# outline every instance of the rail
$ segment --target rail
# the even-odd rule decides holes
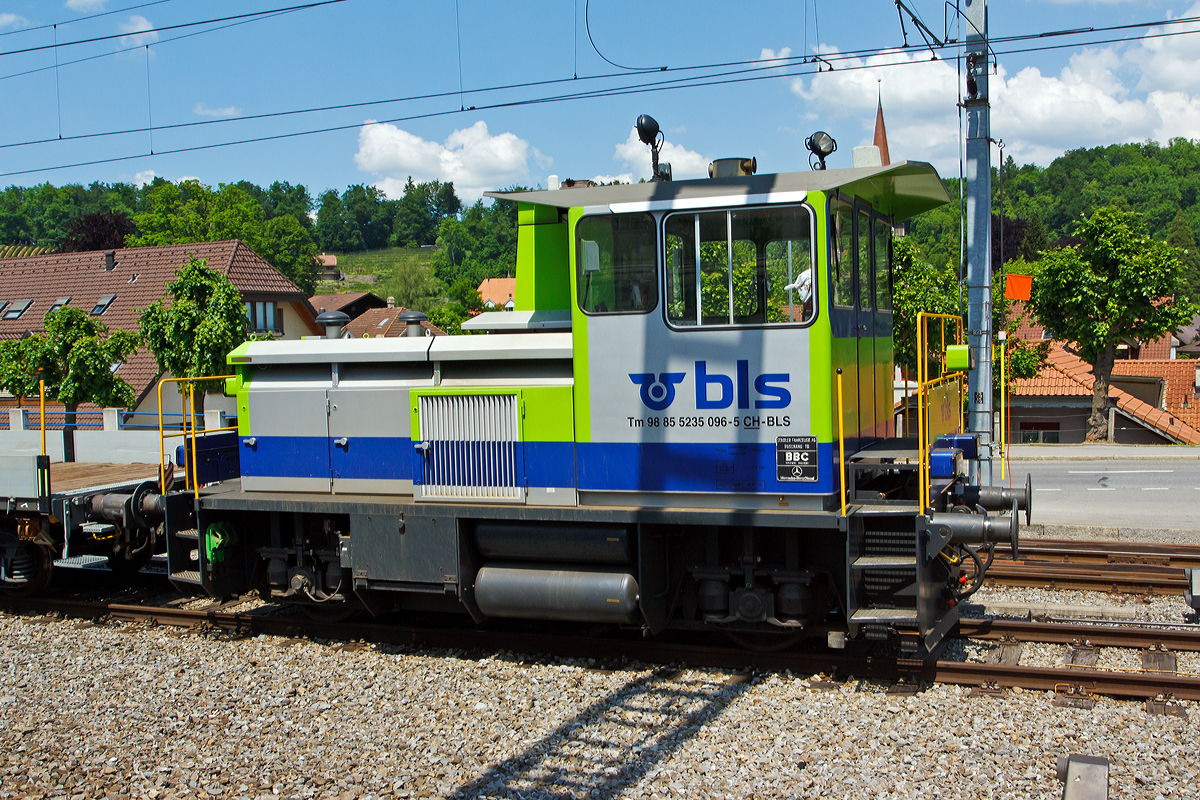
[[[838,411],[839,466],[840,475],[839,479],[841,504],[841,514],[844,518],[847,514],[847,499],[846,490],[847,468],[845,460],[844,431],[843,396],[843,370],[839,367],[836,372]]]
[[[185,449],[184,468],[185,490],[191,490],[197,499],[199,495],[199,485],[197,469],[196,439],[203,435],[237,430],[237,426],[231,426],[207,429],[198,426],[195,403],[195,383],[200,382],[207,382],[227,379],[235,376],[230,375],[182,378],[164,378],[159,381],[157,389],[158,403],[158,421],[160,448],[160,486],[165,490],[167,468],[165,447],[166,439],[171,438],[182,437]],[[164,425],[162,394],[163,385],[170,383],[180,383],[181,400],[183,411],[182,430],[168,432]],[[185,457],[190,444],[191,461]]]
[[[868,679],[902,679],[909,686],[925,681],[972,686],[1020,687],[1058,693],[1066,685],[1082,686],[1085,696],[1103,695],[1149,699],[1168,695],[1177,700],[1200,700],[1200,676],[1182,672],[1071,667],[1045,667],[953,661],[935,661],[862,655],[843,651],[759,650],[723,645],[717,646],[693,640],[669,641],[610,635],[572,636],[523,630],[445,627],[358,621],[320,622],[280,613],[280,605],[268,605],[249,611],[229,611],[247,597],[196,609],[72,599],[11,598],[6,605],[22,613],[55,613],[86,620],[107,617],[120,622],[144,622],[202,630],[217,629],[246,635],[299,636],[343,642],[369,642],[457,650],[503,650],[605,660],[634,659],[649,663],[690,664],[729,669],[772,670],[811,675],[822,672]],[[1134,634],[1112,625],[1033,626],[1015,620],[960,620],[958,634],[990,641],[1006,635],[1027,641],[1073,641],[1081,637],[1104,646],[1136,646],[1147,641],[1142,632]],[[1180,650],[1190,650],[1198,645],[1187,631],[1159,632],[1154,641],[1172,642]],[[821,688],[838,688],[842,680],[823,681]]]
[[[961,345],[965,341],[962,316],[921,312],[917,316],[916,336],[917,376],[917,407],[918,477],[919,507],[924,510],[930,506],[930,453],[932,442],[932,423],[926,410],[926,404],[930,398],[933,390],[943,386],[947,387],[956,386],[958,398],[958,432],[963,430],[962,387],[966,374],[961,370],[946,371],[947,322],[953,322],[954,345]],[[940,349],[942,356],[937,377],[930,377],[929,324],[931,320],[937,320],[940,326]]]

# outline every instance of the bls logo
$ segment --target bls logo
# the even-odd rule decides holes
[[[706,361],[696,361],[695,399],[697,409],[724,409],[732,406],[736,395],[737,409],[750,409],[750,382],[748,360],[737,360],[736,365],[736,380],[726,375],[708,372]],[[654,373],[628,374],[632,382],[640,386],[642,403],[654,411],[661,411],[669,407],[675,399],[675,386],[686,378],[686,373],[661,373],[656,377]],[[758,396],[753,407],[757,409],[787,408],[790,404],[791,395],[788,389],[774,384],[787,383],[790,379],[789,373],[766,373],[755,376],[753,387]]]
[[[653,373],[629,374],[633,382],[641,386],[641,401],[652,410],[659,411],[663,410],[670,406],[675,397],[675,385],[682,382],[687,373],[660,373],[657,382]]]

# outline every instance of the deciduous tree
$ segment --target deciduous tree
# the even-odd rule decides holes
[[[117,374],[120,367],[137,349],[140,343],[137,335],[123,330],[109,332],[104,324],[77,308],[64,307],[47,314],[43,323],[44,331],[22,339],[0,342],[0,387],[17,396],[31,396],[39,393],[39,381],[45,381],[46,398],[62,403],[65,408],[65,440],[68,444],[67,459],[73,461],[70,432],[74,430],[78,405],[91,403],[104,407],[127,407],[135,401],[134,388]]]
[[[1148,341],[1161,337],[1190,320],[1197,307],[1183,292],[1183,267],[1174,248],[1147,235],[1136,213],[1107,206],[1080,220],[1075,231],[1084,244],[1046,252],[1034,276],[1031,306],[1038,320],[1061,340],[1077,343],[1080,356],[1093,367],[1094,382],[1091,414],[1088,421],[1087,441],[1107,440],[1108,393],[1117,344],[1124,339]]]
[[[227,354],[247,339],[248,325],[245,307],[236,288],[225,276],[207,266],[206,261],[192,258],[175,272],[176,278],[165,286],[172,299],[169,305],[160,299],[144,311],[140,318],[141,333],[154,356],[159,369],[178,377],[202,378],[227,374]],[[205,393],[219,389],[220,381],[197,381],[197,413],[203,413]]]

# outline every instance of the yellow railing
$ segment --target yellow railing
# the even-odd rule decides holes
[[[957,381],[960,389],[960,399],[958,411],[958,431],[963,431],[963,412],[961,398],[961,388],[965,373],[961,371],[946,372],[944,360],[937,377],[929,378],[929,334],[928,325],[931,320],[938,320],[940,327],[940,349],[943,355],[948,344],[964,344],[963,320],[959,315],[920,313],[917,317],[916,346],[917,368],[917,399],[918,481],[919,505],[922,511],[928,508],[930,501],[929,493],[930,473],[929,457],[931,446],[927,432],[930,422],[925,413],[925,403],[931,389]],[[947,342],[947,322],[952,322],[953,342]]]
[[[229,375],[195,378],[165,378],[160,380],[157,388],[158,396],[158,414],[160,441],[160,487],[164,493],[171,487],[165,486],[166,476],[166,462],[165,439],[184,436],[185,449],[190,445],[191,459],[183,458],[185,490],[191,490],[198,499],[199,489],[197,474],[196,440],[198,436],[221,432],[236,431],[236,426],[223,427],[212,429],[198,429],[197,418],[195,412],[195,383],[222,380],[233,377]],[[163,419],[162,389],[164,384],[178,383],[187,385],[180,388],[183,417],[182,430],[178,432],[166,432]]]
[[[841,514],[844,518],[847,514],[847,500],[846,485],[848,472],[845,460],[843,398],[843,369],[838,367],[836,373],[839,453]]]

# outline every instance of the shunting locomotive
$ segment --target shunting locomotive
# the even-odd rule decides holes
[[[966,365],[961,331],[924,341],[923,362],[937,371],[919,387],[916,430],[898,438],[893,379],[892,242],[897,223],[950,202],[936,169],[922,162],[758,175],[752,158],[714,161],[708,179],[671,181],[651,132],[655,181],[488,194],[519,207],[515,312],[486,312],[462,325],[473,336],[427,336],[416,311],[403,338],[341,339],[344,314],[321,314],[325,339],[246,342],[230,354],[225,392],[237,399],[237,433],[190,436],[177,459],[189,489],[89,505],[96,515],[161,519],[172,582],[219,597],[253,590],[331,619],[358,611],[434,610],[467,613],[477,622],[508,617],[610,623],[646,631],[701,630],[822,637],[834,648],[861,639],[897,641],[903,652],[929,654],[955,624],[959,600],[982,582],[988,547],[1000,540],[1017,547],[1019,509],[1028,512],[1029,493],[975,485],[967,477],[979,443],[960,424]],[[236,475],[200,474],[222,449],[236,450]]]

